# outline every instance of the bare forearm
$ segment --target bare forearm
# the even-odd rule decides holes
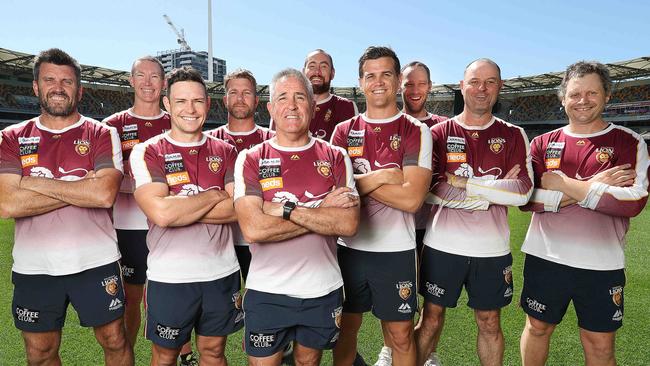
[[[39,215],[67,206],[68,204],[64,202],[41,194],[30,190],[17,188],[5,196],[2,203],[1,216],[4,218],[19,218]]]
[[[107,208],[113,205],[119,186],[119,182],[115,179],[106,176],[99,178],[86,178],[75,181],[64,181],[45,178],[33,177],[24,177],[21,181],[21,188],[31,190],[40,194],[68,204],[80,207],[97,208]]]
[[[358,207],[344,208],[327,207],[323,208],[310,208],[298,207],[292,213],[290,217],[291,221],[301,226],[306,228],[310,231],[323,235],[342,236],[353,236],[356,232],[359,220],[359,212]]]
[[[400,185],[390,184],[384,185],[370,193],[369,196],[380,202],[381,202],[390,207],[404,211],[414,213],[420,208],[426,195],[426,186],[420,187],[415,187],[410,183],[408,182]]]
[[[213,224],[223,224],[235,222],[237,221],[237,216],[235,212],[232,198],[229,198],[222,201],[217,204],[198,221],[202,223]]]
[[[287,240],[308,233],[308,229],[292,222],[278,217],[261,213],[250,218],[243,225],[240,219],[240,224],[246,240],[250,242],[263,243],[269,243]]]
[[[354,176],[357,190],[360,196],[364,196],[367,195],[383,185],[385,183],[379,179],[377,175],[378,170],[377,172],[373,172],[365,174],[355,174]]]

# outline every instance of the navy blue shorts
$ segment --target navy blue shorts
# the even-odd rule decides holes
[[[417,302],[416,279],[417,278],[415,249],[398,252],[370,252],[357,250],[339,245],[337,254],[344,282],[345,298],[343,308],[344,312],[359,313],[370,311],[378,318],[385,321],[399,321],[412,320],[418,308]]]
[[[148,280],[146,288],[146,338],[150,340],[155,344],[166,348],[177,349],[181,347],[190,340],[192,330],[195,329],[198,335],[207,336],[226,336],[237,331],[243,327],[243,313],[241,309],[240,284],[240,275],[238,271],[228,276],[214,281],[186,283],[165,283]]]
[[[622,326],[624,307],[624,298],[625,274],[623,269],[606,271],[580,269],[556,263],[530,255],[526,255],[524,270],[524,283],[520,302],[523,309],[528,315],[536,319],[552,324],[559,324],[567,310],[570,301],[573,301],[580,328],[595,332],[613,332]]]
[[[12,272],[12,281],[14,285],[12,308],[15,326],[21,331],[34,332],[45,332],[59,330],[63,328],[66,316],[67,307],[70,302],[77,312],[82,326],[89,327],[95,327],[103,325],[122,317],[124,310],[124,293],[118,262],[108,264],[74,274],[58,276],[42,275],[28,275]]]
[[[338,340],[342,308],[343,292],[340,288],[322,297],[305,299],[247,289],[245,293],[243,305],[245,313],[246,324],[244,340],[244,347],[247,354],[254,357],[267,357],[282,351],[289,342],[295,341],[304,346],[315,349],[332,349]]]
[[[468,306],[473,309],[482,310],[497,310],[511,303],[513,294],[512,254],[496,257],[470,257],[452,254],[441,251],[425,246],[423,252],[420,270],[421,274],[420,294],[424,297],[425,302],[430,302],[445,307],[455,307],[464,285],[468,294]]]
[[[116,229],[118,244],[119,249],[122,257],[120,261],[122,272],[124,282],[129,284],[142,285],[146,282],[147,258],[149,251],[146,242],[147,230],[128,230]]]

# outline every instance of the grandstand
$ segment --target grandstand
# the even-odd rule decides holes
[[[563,72],[550,72],[545,74],[504,79],[504,87],[499,98],[497,116],[525,128],[530,138],[565,124],[565,116],[556,94]],[[635,59],[607,64],[615,84],[612,97],[604,113],[606,120],[628,127],[650,138],[650,57],[640,57]],[[34,55],[0,48],[0,128],[39,115],[39,103],[32,91],[32,71]],[[129,72],[109,69],[97,66],[82,65],[82,81],[85,91],[80,107],[81,114],[100,119],[131,106],[133,93],[128,81]],[[435,114],[453,116],[460,105],[455,99],[461,98],[458,84],[433,85],[427,101],[427,109]],[[222,101],[224,90],[223,82],[208,83],[208,91],[213,100],[206,128],[213,128],[226,122],[227,113]],[[255,122],[261,125],[268,125],[269,115],[264,102],[268,101],[268,85],[258,85],[257,91],[261,102],[256,111]],[[335,94],[354,100],[361,111],[365,111],[365,97],[357,87],[332,88]]]

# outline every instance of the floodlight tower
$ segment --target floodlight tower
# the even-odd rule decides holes
[[[212,0],[208,0],[208,81],[213,82],[214,80],[213,60],[212,37]]]

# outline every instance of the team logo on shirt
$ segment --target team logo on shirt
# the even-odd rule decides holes
[[[150,121],[146,121],[148,122],[145,122],[145,126],[148,127],[152,127],[153,125]]]
[[[400,148],[401,144],[401,136],[395,134],[390,137],[390,148],[395,151],[396,151]]]
[[[328,109],[325,114],[324,119],[325,122],[328,122],[331,118],[332,113],[331,109]]]
[[[190,151],[189,149],[189,153],[190,155],[194,155],[198,154],[198,150],[196,149],[191,149]]]
[[[294,155],[291,155],[290,160],[295,161],[300,160],[300,156],[296,154],[292,154]]]
[[[283,181],[281,171],[281,162],[280,158],[271,158],[269,159],[260,159],[259,164],[258,179],[263,191],[266,191],[274,189],[279,189],[283,188]]]
[[[174,153],[170,154],[164,154],[165,164],[165,169],[167,184],[171,186],[190,183],[190,179],[189,175],[184,166],[182,155],[179,153]]]
[[[561,160],[562,152],[565,146],[565,142],[551,142],[546,146],[545,157],[545,165],[546,169],[559,169],[561,165]]]
[[[101,284],[109,295],[114,296],[117,294],[118,290],[118,277],[115,275],[102,279]]]
[[[220,170],[222,166],[223,160],[221,157],[217,156],[209,156],[205,158],[208,163],[208,169],[214,173],[218,173]]]
[[[479,132],[475,131],[473,131],[470,135],[470,137],[474,139],[478,139],[480,135],[479,136]]]
[[[52,137],[53,139],[57,139],[61,138],[61,135],[59,134],[54,135]]]
[[[446,145],[447,149],[447,162],[452,163],[465,163],[467,160],[465,151],[466,143],[465,138],[461,137],[452,136],[448,136]]]
[[[612,296],[612,300],[616,306],[620,307],[622,305],[623,301],[623,287],[621,286],[615,286],[609,290],[609,294]]]
[[[490,138],[488,141],[489,147],[492,152],[496,154],[499,154],[503,149],[506,141],[504,138],[498,137],[494,137],[496,138]]]
[[[138,136],[138,128],[137,124],[133,124],[129,125],[125,125],[123,128],[123,131],[121,135],[121,142],[122,150],[128,150],[133,148],[136,144],[140,142]]]
[[[90,150],[90,142],[87,140],[81,139],[78,139],[74,140],[75,150],[79,155],[84,156],[88,154]]]
[[[585,141],[581,139],[580,141],[579,139],[576,143],[577,146],[585,146],[586,142]]]
[[[358,157],[363,155],[363,150],[365,131],[361,130],[350,130],[347,139],[347,143],[348,147],[347,148],[348,154],[351,158]]]
[[[335,308],[331,315],[334,320],[335,326],[338,328],[340,328],[341,324],[342,308],[342,306],[338,306],[340,307]]]
[[[236,144],[241,144],[243,143],[243,139],[241,138],[237,138],[235,141]]]
[[[381,131],[381,127],[379,126],[377,126],[373,128],[373,131],[376,133],[380,133]]]
[[[314,162],[314,166],[316,167],[318,173],[325,178],[327,178],[331,176],[331,162],[322,160],[318,160]]]
[[[601,147],[596,150],[596,159],[600,164],[604,164],[608,162],[612,159],[614,152],[614,148],[612,147]]]
[[[23,168],[38,165],[38,150],[40,139],[39,135],[35,137],[18,137],[19,147],[19,154],[21,158],[21,164]]]
[[[398,293],[400,297],[404,300],[406,300],[410,297],[412,293],[412,289],[413,285],[411,281],[401,281],[396,284],[396,288],[398,289]]]

